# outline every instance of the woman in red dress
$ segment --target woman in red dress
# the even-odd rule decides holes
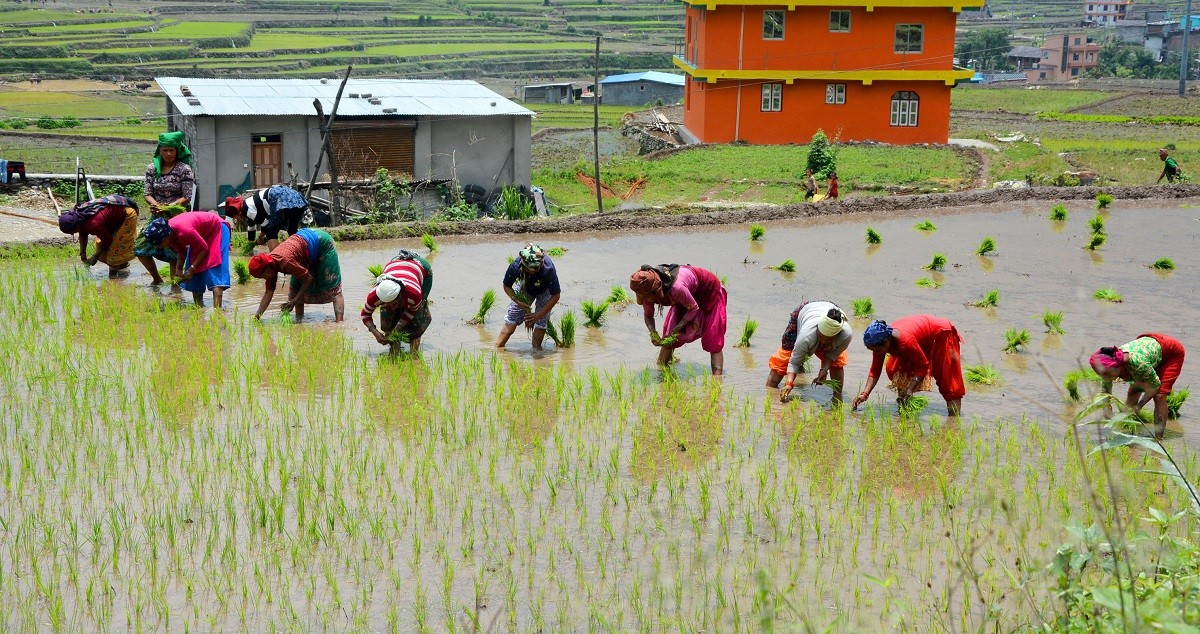
[[[879,379],[887,356],[887,373],[898,393],[898,399],[903,405],[917,391],[929,388],[925,385],[931,377],[946,402],[948,413],[953,416],[960,415],[962,398],[965,394],[965,385],[961,368],[960,337],[954,325],[948,320],[930,315],[915,315],[896,320],[891,325],[878,319],[864,331],[864,344],[874,355],[865,390],[853,400],[853,408],[866,401]]]

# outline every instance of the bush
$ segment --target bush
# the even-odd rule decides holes
[[[35,126],[40,129],[57,129],[61,127],[59,122],[52,117],[47,115],[43,115],[35,122]]]
[[[826,178],[830,172],[836,171],[836,154],[823,130],[818,129],[810,142],[806,166],[817,178]]]

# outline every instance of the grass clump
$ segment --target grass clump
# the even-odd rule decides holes
[[[1084,249],[1094,251],[1105,243],[1106,239],[1105,235],[1101,233],[1097,233],[1092,235],[1087,245],[1083,247]]]
[[[936,281],[930,278],[924,277],[915,281],[914,284],[919,287],[926,288],[937,289],[940,285]]]
[[[1160,258],[1151,265],[1151,268],[1158,270],[1164,270],[1168,271],[1173,270],[1176,268],[1175,264],[1171,258]]]
[[[1093,298],[1102,301],[1106,301],[1115,303],[1119,303],[1123,301],[1122,296],[1113,289],[1108,287],[1098,289],[1093,295]]]
[[[1042,322],[1046,329],[1046,333],[1057,334],[1065,334],[1065,330],[1062,328],[1063,312],[1059,311],[1052,311],[1046,310],[1042,316]]]
[[[984,294],[982,299],[972,304],[973,307],[988,308],[992,308],[997,307],[1000,295],[998,289],[993,289]]]
[[[545,252],[548,256],[559,257],[565,255],[567,251],[567,249],[563,247],[548,247]]]
[[[859,298],[851,299],[853,314],[856,317],[863,317],[872,315],[874,313],[873,300],[869,297],[863,297]]]
[[[947,257],[942,253],[935,252],[930,263],[922,268],[933,271],[943,271],[947,263]]]
[[[995,240],[989,236],[984,238],[976,251],[977,255],[983,256],[993,252],[996,250],[996,245]]]
[[[1069,216],[1065,205],[1060,204],[1053,207],[1050,212],[1050,219],[1054,221],[1067,221]]]
[[[1098,193],[1095,198],[1096,202],[1096,208],[1102,210],[1108,208],[1114,200],[1112,195],[1105,193]]]
[[[1012,353],[1019,352],[1021,347],[1028,345],[1031,339],[1029,332],[1025,329],[1017,330],[1016,327],[1007,329],[1005,334],[1006,344],[1003,348],[1005,352]]]
[[[758,322],[748,317],[742,326],[741,337],[735,347],[749,347],[751,339],[755,333],[758,327]]]
[[[631,303],[633,300],[624,286],[614,285],[605,301],[610,304],[614,304],[619,305]]]
[[[1167,395],[1166,399],[1168,411],[1168,419],[1175,420],[1179,418],[1179,411],[1188,398],[1190,391],[1189,387],[1188,388],[1175,389]]]
[[[771,268],[783,272],[791,273],[796,271],[796,264],[793,260],[789,259],[785,259],[784,261],[777,265],[768,268]]]
[[[1079,390],[1079,381],[1089,381],[1095,383],[1100,383],[1100,379],[1099,375],[1089,368],[1069,371],[1064,377],[1063,386],[1067,394],[1070,399],[1077,402],[1081,400],[1081,396]]]
[[[989,364],[979,364],[981,365],[964,366],[964,377],[969,383],[984,385],[995,385],[1001,380],[1001,376],[999,372]]]
[[[914,229],[924,232],[932,232],[937,230],[936,226],[930,220],[926,219],[914,225]]]
[[[866,237],[865,239],[868,244],[882,244],[882,237],[880,233],[871,227],[866,227]]]
[[[1094,235],[1106,235],[1105,221],[1103,216],[1098,214],[1088,221],[1088,227]]]
[[[757,224],[750,225],[749,234],[751,241],[759,241],[764,238],[766,230],[765,226]]]
[[[470,319],[468,323],[474,325],[479,325],[484,323],[487,314],[492,308],[496,301],[496,292],[491,289],[485,291],[481,298],[479,307],[475,316]]]
[[[243,285],[249,282],[252,276],[250,274],[247,261],[240,259],[234,261],[233,268],[236,278],[237,284]]]
[[[600,327],[609,306],[608,302],[594,302],[586,300],[581,303],[581,308],[586,319],[585,325],[589,327]]]
[[[434,238],[429,234],[423,234],[421,239],[424,246],[428,249],[431,254],[438,250],[438,246]]]

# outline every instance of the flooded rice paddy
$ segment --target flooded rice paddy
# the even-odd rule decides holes
[[[310,326],[282,325],[274,309],[262,325],[250,321],[262,282],[234,288],[224,317],[182,306],[178,294],[144,290],[144,274],[110,284],[58,262],[6,265],[0,272],[0,343],[9,362],[0,367],[0,622],[8,629],[363,630],[724,631],[807,626],[835,631],[1009,629],[1038,625],[1057,604],[1045,566],[1073,527],[1117,514],[1134,524],[1149,506],[1178,511],[1184,503],[1141,453],[1113,454],[1121,505],[1090,507],[1084,473],[1097,459],[1081,456],[1068,423],[1076,408],[1059,393],[1060,378],[1101,344],[1122,344],[1145,330],[1163,331],[1191,344],[1200,307],[1195,251],[1200,208],[1119,200],[1106,216],[1107,243],[1095,253],[1084,250],[1094,209],[1089,202],[1068,203],[1069,221],[1053,223],[1043,202],[943,212],[768,223],[764,242],[751,244],[747,226],[532,237],[543,246],[568,249],[555,259],[565,292],[555,315],[605,297],[642,263],[677,262],[701,265],[728,279],[729,323],[724,380],[707,380],[707,356],[696,343],[681,349],[680,380],[658,373],[638,307],[611,308],[602,329],[579,328],[575,348],[534,352],[520,331],[506,352],[492,353],[505,305],[499,301],[483,326],[466,325],[485,289],[500,291],[503,269],[526,237],[439,238],[430,326],[420,360],[391,358],[360,325],[356,312],[369,285],[368,268],[417,240],[339,245],[347,300],[347,323],[333,324],[330,306],[309,307]],[[964,419],[947,421],[936,393],[920,419],[898,419],[883,387],[859,413],[826,412],[829,390],[817,386],[782,406],[762,384],[789,312],[804,299],[828,299],[844,306],[868,296],[883,319],[927,311],[953,320],[963,336],[965,363],[991,363],[1004,379],[999,387],[968,386]],[[1194,402],[1170,428],[1187,474],[1196,475]],[[846,374],[849,395],[864,382],[869,356],[856,335]],[[1026,352],[1004,354],[1004,331],[1013,326],[1034,334]],[[1044,336],[1040,315],[1062,310],[1065,335]],[[761,325],[749,349],[732,348],[747,316]],[[1125,302],[1111,305],[1090,297],[1097,288],[1113,287]],[[996,309],[968,307],[992,288],[1001,291]],[[935,251],[948,256],[944,273],[923,270]],[[1177,387],[1200,385],[1194,364],[1185,366]],[[999,245],[991,257],[973,254],[985,235]],[[1169,256],[1179,268],[1166,275],[1147,266]],[[766,269],[786,258],[798,263],[794,275]],[[877,248],[862,241],[867,224],[884,236]],[[926,234],[911,227],[926,217],[938,227]],[[913,285],[924,276],[941,284],[934,290]]]

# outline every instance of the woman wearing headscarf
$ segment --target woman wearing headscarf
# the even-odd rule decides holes
[[[1131,410],[1140,411],[1150,400],[1154,400],[1154,434],[1160,438],[1163,434],[1168,415],[1167,398],[1181,372],[1185,355],[1185,348],[1181,342],[1169,336],[1158,333],[1146,333],[1138,336],[1135,340],[1118,347],[1102,347],[1088,359],[1091,366],[1101,378],[1103,392],[1111,394],[1113,381],[1119,379],[1129,382],[1126,404]]]
[[[332,237],[323,230],[304,229],[280,243],[268,253],[254,255],[250,260],[248,268],[252,276],[265,280],[265,289],[254,319],[260,319],[269,306],[278,284],[278,273],[284,273],[290,276],[288,300],[281,307],[283,313],[295,309],[297,322],[303,319],[305,305],[333,303],[335,322],[342,322],[344,315],[344,302],[339,260]]]
[[[523,323],[527,328],[532,328],[532,345],[534,349],[541,349],[550,314],[561,297],[561,288],[555,265],[538,245],[529,243],[519,253],[506,270],[503,280],[504,291],[511,299],[505,318],[505,322],[495,344],[497,348],[504,348],[519,324]]]
[[[844,380],[844,369],[849,361],[847,351],[854,333],[841,308],[829,301],[810,301],[802,304],[792,312],[779,349],[768,361],[769,371],[767,387],[778,387],[783,379],[784,385],[780,395],[781,401],[786,400],[793,389],[795,378],[807,357],[816,356],[821,362],[821,367],[812,385],[825,384],[828,378],[833,380],[833,404],[841,403]]]
[[[230,228],[226,221],[214,213],[206,211],[180,213],[169,220],[162,218],[153,219],[143,232],[148,242],[156,247],[161,246],[169,249],[175,254],[183,269],[181,276],[182,288],[192,292],[195,303],[202,307],[204,292],[212,290],[214,307],[221,308],[223,291],[230,286],[229,254]]]
[[[178,132],[161,132],[152,162],[147,166],[144,184],[145,199],[149,206],[152,221],[158,218],[170,219],[181,206],[186,210],[190,203],[195,185],[194,174],[191,167],[192,154],[184,142],[184,133]],[[177,277],[181,274],[173,252],[169,249],[155,246],[139,236],[134,245],[134,253],[150,274],[154,285],[163,283],[154,260],[171,263],[172,277]]]
[[[433,281],[433,271],[428,261],[413,252],[402,249],[398,255],[387,263],[372,290],[368,292],[360,317],[369,331],[380,345],[390,345],[389,336],[392,332],[399,331],[407,335],[410,351],[415,353],[419,351],[421,339],[431,321],[428,300]],[[380,326],[376,327],[373,315],[377,309],[381,309]]]
[[[90,267],[101,261],[109,266],[109,276],[114,277],[118,271],[125,269],[134,257],[133,246],[137,235],[138,213],[136,202],[120,195],[111,195],[81,203],[59,217],[60,230],[68,234],[79,233],[80,259]],[[95,251],[91,257],[86,256],[90,237],[95,237]]]
[[[954,325],[948,320],[930,315],[915,315],[896,320],[890,324],[878,319],[864,331],[863,342],[874,354],[865,389],[852,402],[853,409],[868,399],[883,372],[885,355],[887,372],[902,404],[906,403],[916,391],[928,391],[930,379],[935,382],[947,405],[948,414],[955,416],[960,414],[962,397],[966,394],[961,365],[961,338]]]
[[[653,345],[660,347],[658,363],[665,366],[671,362],[674,350],[682,345],[699,339],[704,350],[710,353],[712,375],[717,376],[723,375],[723,348],[727,322],[726,306],[727,293],[717,276],[703,268],[689,265],[662,265],[656,266],[644,265],[630,277],[629,288],[636,293],[637,302],[643,306],[644,318]],[[669,307],[661,335],[657,332],[654,310],[655,305]]]
[[[245,193],[240,196],[227,197],[224,204],[227,216],[245,219],[248,231],[247,236],[250,241],[256,244],[265,244],[273,251],[278,243],[278,233],[283,229],[290,236],[297,233],[309,210],[309,203],[300,192],[288,186],[280,184],[268,188]],[[260,231],[262,236],[255,236]]]

